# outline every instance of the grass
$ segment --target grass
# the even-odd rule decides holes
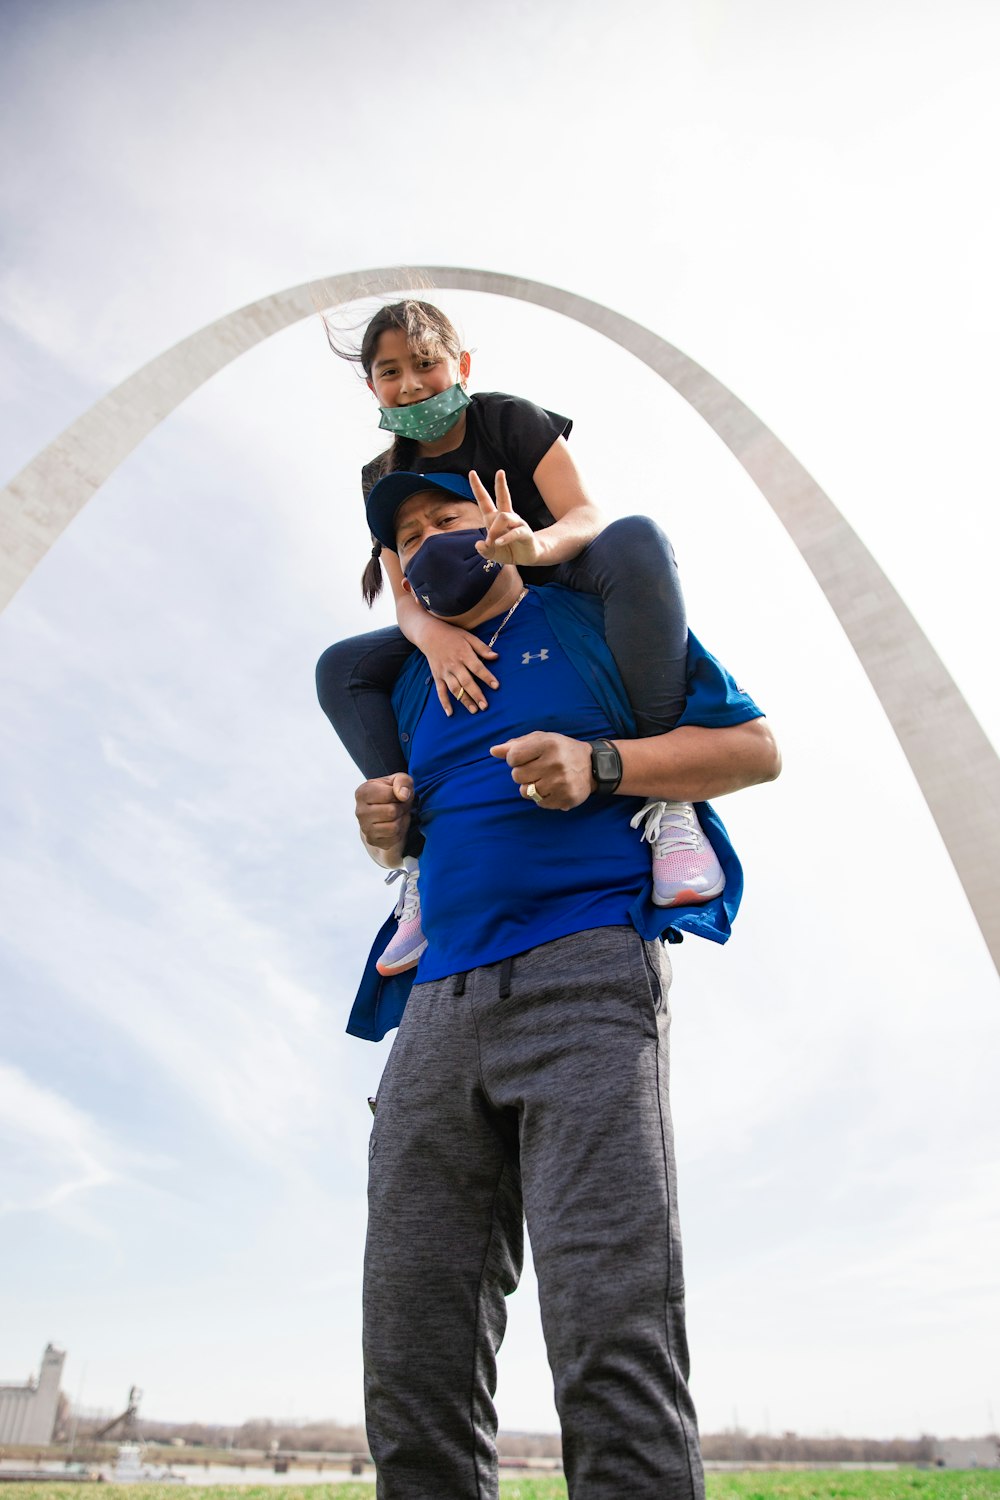
[[[955,1471],[903,1469],[895,1471],[840,1470],[710,1473],[707,1477],[707,1500],[1000,1500],[1000,1470]],[[228,1484],[207,1486],[131,1485],[61,1483],[58,1479],[47,1483],[0,1484],[0,1500],[177,1500],[186,1493],[190,1500],[374,1500],[374,1484],[361,1482],[308,1485],[248,1485]],[[564,1480],[515,1478],[501,1481],[501,1500],[567,1500]]]
[[[894,1471],[851,1470],[789,1471],[714,1473],[707,1476],[708,1500],[996,1500],[1000,1495],[1000,1471],[921,1470],[903,1468]]]

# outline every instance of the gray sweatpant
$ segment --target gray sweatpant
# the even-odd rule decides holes
[[[381,1081],[371,1143],[364,1309],[366,1410],[380,1500],[495,1500],[498,1490],[495,1438],[496,1355],[506,1326],[505,1298],[519,1282],[526,1216],[537,1272],[542,1320],[562,1429],[564,1462],[571,1500],[698,1500],[704,1492],[695,1415],[689,1392],[681,1254],[668,1089],[669,961],[662,945],[644,942],[629,926],[585,931],[463,975],[415,986]]]

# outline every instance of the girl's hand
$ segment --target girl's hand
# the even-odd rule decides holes
[[[524,520],[514,513],[504,470],[498,470],[496,476],[496,505],[474,470],[469,473],[469,481],[477,500],[487,533],[486,540],[476,543],[476,549],[484,558],[507,564],[530,566],[542,561],[535,534]]]
[[[497,659],[498,653],[489,649],[477,636],[444,621],[428,619],[424,628],[420,647],[427,659],[433,676],[438,697],[446,715],[450,717],[453,713],[452,698],[471,713],[486,709],[487,702],[482,683],[494,690],[499,687],[499,682],[485,663]]]

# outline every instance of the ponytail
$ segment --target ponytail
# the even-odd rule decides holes
[[[383,545],[374,538],[370,557],[362,576],[362,593],[365,601],[370,609],[383,589],[383,573],[379,558]]]
[[[380,456],[380,467],[376,479],[380,479],[390,472],[410,471],[417,457],[415,440],[397,435],[391,447]],[[379,559],[383,544],[373,537],[371,554],[363,572],[361,583],[363,598],[370,609],[381,593],[384,585],[383,570]]]

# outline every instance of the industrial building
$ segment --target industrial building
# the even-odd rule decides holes
[[[39,1377],[30,1377],[26,1384],[18,1385],[0,1383],[0,1444],[47,1444],[52,1441],[58,1410],[61,1376],[66,1354],[49,1343],[43,1353]]]
[[[935,1440],[933,1451],[935,1464],[939,1467],[965,1470],[979,1468],[1000,1469],[1000,1440],[995,1433],[981,1438]]]

